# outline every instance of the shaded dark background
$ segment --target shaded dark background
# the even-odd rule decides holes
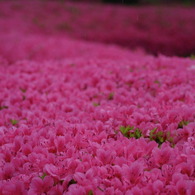
[[[147,53],[154,55],[182,56],[183,57],[195,55],[195,9],[194,5],[195,0],[8,0],[0,0],[0,2],[7,2],[0,5],[0,34],[0,40],[4,41],[7,46],[6,40],[10,41],[10,45],[5,53],[5,47],[0,43],[0,53],[4,52],[6,56],[9,55],[9,48],[14,47],[12,43],[19,44],[14,42],[17,38],[17,33],[31,36],[40,35],[51,37],[68,37],[74,39],[79,39],[92,42],[115,45],[134,50],[142,48]]]
[[[105,3],[120,4],[128,5],[137,4],[171,4],[180,3],[186,5],[190,5],[195,3],[195,0],[69,0],[71,1],[75,1],[79,2],[84,1],[93,3],[94,2],[101,2]]]
[[[120,3],[127,4],[131,4],[146,3],[154,3],[152,4],[159,3],[178,3],[176,2],[185,3],[192,3],[195,1],[193,0],[103,0],[103,2],[108,3],[117,3],[122,4]]]

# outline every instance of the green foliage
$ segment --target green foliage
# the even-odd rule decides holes
[[[142,137],[142,133],[137,127],[133,134],[133,138],[134,137],[137,139],[141,137]]]
[[[12,125],[16,125],[20,122],[18,120],[12,119],[10,121]]]
[[[170,132],[157,131],[157,128],[155,128],[151,130],[149,134],[149,139],[152,141],[154,141],[158,143],[159,147],[165,142],[166,142],[166,141],[170,143],[173,148],[174,146],[174,141],[173,137],[172,137]],[[134,128],[134,126],[129,126],[129,125],[127,126],[122,126],[120,127],[120,131],[124,136],[128,138],[132,138],[139,139],[141,137],[148,138],[148,136],[143,136],[141,130],[138,128]]]
[[[120,130],[122,134],[126,137],[128,137],[128,132],[134,128],[135,127],[131,127],[128,125],[127,127],[123,126],[120,127]]]
[[[0,106],[0,110],[7,109],[8,109],[8,106]]]
[[[120,131],[125,137],[129,138],[133,138],[133,137],[137,139],[141,137],[142,135],[142,133],[139,128],[134,129],[134,128],[135,127],[131,126],[128,125],[127,127],[123,126],[120,127]]]
[[[151,130],[149,136],[150,140],[153,141],[157,142],[159,145],[160,147],[164,142],[169,141],[167,142],[171,143],[172,146],[174,146],[173,141],[173,137],[171,137],[170,132],[166,132],[168,133],[161,131],[157,131],[157,128],[155,128]]]
[[[190,123],[189,122],[189,121],[182,120],[184,121],[180,121],[178,125],[178,128],[182,128]]]

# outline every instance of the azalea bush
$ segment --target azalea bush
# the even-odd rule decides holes
[[[70,36],[74,38],[82,39],[99,42],[116,44],[130,48],[130,49],[140,47],[144,49],[148,52],[157,55],[161,53],[172,56],[176,55],[185,56],[189,56],[195,52],[195,11],[194,7],[185,7],[180,5],[176,6],[146,6],[134,7],[116,6],[109,4],[93,3],[93,4],[81,2],[73,3],[70,1],[61,2],[49,1],[18,2],[2,1],[0,8],[0,24],[3,28],[0,30],[7,34],[11,32],[36,33],[40,33],[50,35]]]
[[[162,55],[158,57],[148,55],[141,50],[132,51],[112,45],[86,42],[57,34],[46,34],[39,32],[10,31],[14,17],[13,20],[5,19],[7,27],[1,30],[0,61],[0,195],[41,195],[45,194],[52,195],[73,194],[77,195],[114,194],[183,194],[192,195],[195,190],[194,151],[195,140],[194,136],[195,130],[195,60],[190,58],[168,57]]]
[[[195,124],[194,119],[195,115],[194,94],[194,61],[189,59],[147,56],[140,52],[132,52],[115,47],[88,43],[65,39],[38,37],[29,37],[23,38],[23,48],[13,47],[9,54],[14,62],[10,62],[5,58],[1,58],[0,75],[1,80],[0,113],[0,145],[1,155],[0,190],[1,194],[40,194],[44,193],[51,194],[131,194],[140,193],[148,194],[152,193],[179,194],[193,194],[194,188],[194,134]],[[33,48],[42,44],[42,48],[34,52],[30,60],[28,47]]]

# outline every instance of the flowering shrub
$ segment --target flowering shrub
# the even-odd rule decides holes
[[[172,7],[161,6],[133,7],[114,6],[108,5],[102,5],[99,3],[92,4],[82,3],[73,3],[69,2],[63,3],[48,1],[45,4],[43,1],[39,2],[32,1],[20,3],[21,2],[1,2],[0,11],[0,25],[6,33],[16,31],[27,33],[40,33],[50,35],[56,35],[65,36],[63,35],[94,41],[108,43],[117,44],[131,48],[142,47],[148,52],[155,54],[162,53],[168,55],[182,55],[182,56],[194,54],[195,48],[195,12],[194,7],[184,7],[180,6]]]
[[[58,34],[52,36],[33,33],[13,32],[6,32],[5,28],[1,31],[0,60],[0,195],[34,195],[89,194],[183,194],[192,195],[195,190],[194,176],[195,114],[195,82],[194,77],[195,71],[194,60],[189,58],[167,57],[163,56],[155,57],[147,55],[140,51],[131,51],[112,46],[75,40],[66,37],[62,37]],[[13,24],[7,20],[7,26]]]
[[[50,40],[40,36],[26,36],[23,40],[23,49],[16,45],[7,54],[7,58],[1,56],[0,75],[0,108],[0,149],[1,153],[0,170],[0,194],[7,194],[64,194],[143,194],[158,194],[162,193],[169,194],[193,194],[194,188],[194,147],[195,141],[194,136],[195,124],[194,119],[195,115],[194,92],[195,87],[194,76],[194,61],[189,59],[147,56],[139,52],[135,53],[110,46],[87,43],[65,39],[50,38]],[[32,49],[42,43],[46,43],[30,57],[28,47]],[[6,43],[14,43],[10,36]]]

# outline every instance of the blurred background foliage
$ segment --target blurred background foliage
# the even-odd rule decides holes
[[[188,4],[186,3],[191,3],[195,2],[195,0],[103,0],[103,2],[110,3],[117,3],[132,4],[137,4],[142,3],[140,4],[144,3],[142,4],[148,3],[152,4],[165,3],[183,3]]]
[[[136,4],[140,5],[143,4],[173,4],[178,3],[186,5],[191,5],[195,3],[195,0],[71,0],[74,1],[85,1],[93,3],[94,2],[102,2],[106,3],[121,4],[127,5]]]

